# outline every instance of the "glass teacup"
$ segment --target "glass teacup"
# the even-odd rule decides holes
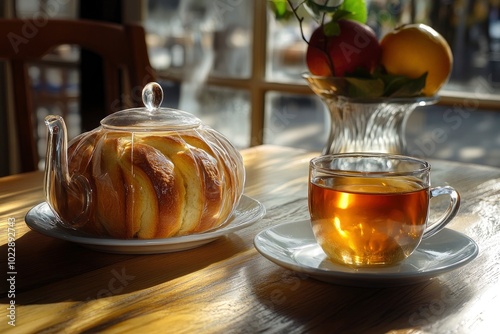
[[[407,258],[418,246],[422,239],[430,237],[438,232],[453,219],[459,209],[460,197],[457,191],[450,186],[430,187],[430,163],[419,159],[405,156],[373,153],[353,153],[349,154],[326,155],[311,159],[309,173],[309,209],[312,227],[316,240],[330,259],[337,263],[358,267],[367,266],[393,265]],[[430,198],[448,194],[450,201],[449,206],[441,218],[435,223],[428,223]]]

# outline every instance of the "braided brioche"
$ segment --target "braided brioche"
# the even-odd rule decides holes
[[[83,175],[89,182],[92,192],[90,219],[79,229],[95,235],[108,236],[115,238],[136,238],[141,239],[164,238],[203,232],[217,227],[229,217],[239,200],[243,189],[244,173],[242,159],[238,152],[223,138],[211,134],[209,128],[202,139],[196,131],[170,135],[149,133],[134,133],[95,131],[81,135],[72,141],[68,150],[68,164],[70,172]],[[65,212],[58,212],[62,219],[72,214],[71,207],[67,207]]]

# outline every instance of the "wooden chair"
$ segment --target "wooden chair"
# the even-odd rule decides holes
[[[103,61],[103,72],[104,78],[106,114],[125,108],[142,105],[140,98],[130,98],[133,91],[140,92],[145,84],[155,80],[155,76],[149,62],[144,29],[138,25],[123,25],[87,20],[67,20],[51,19],[36,21],[13,19],[0,19],[0,59],[6,60],[11,69],[11,83],[21,161],[21,172],[33,171],[38,169],[38,157],[34,124],[34,116],[31,84],[26,65],[41,58],[59,45],[76,45],[101,57]]]

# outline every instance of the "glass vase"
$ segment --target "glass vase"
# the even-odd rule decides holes
[[[327,142],[322,151],[323,155],[330,154],[356,152],[372,152],[396,154],[407,154],[406,137],[405,138],[406,123],[411,113],[418,107],[432,104],[438,101],[436,97],[388,98],[351,98],[341,95],[345,90],[344,81],[334,78],[303,75],[315,94],[319,96],[327,107],[330,114],[330,132]]]

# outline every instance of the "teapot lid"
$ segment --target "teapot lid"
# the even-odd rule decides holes
[[[152,131],[159,130],[163,131],[174,130],[184,130],[198,127],[202,123],[200,119],[189,113],[180,110],[160,107],[163,100],[163,91],[160,85],[155,82],[151,82],[144,87],[142,93],[142,98],[145,108],[137,108],[129,109],[117,112],[110,115],[101,120],[101,124],[104,128],[116,130],[129,131]]]

